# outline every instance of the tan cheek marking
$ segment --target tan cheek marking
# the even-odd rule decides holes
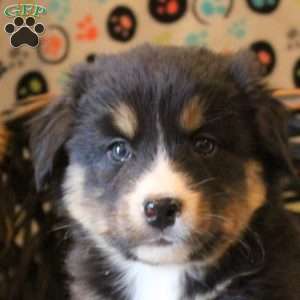
[[[235,239],[247,225],[249,220],[250,214],[249,208],[247,204],[248,203],[242,204],[238,202],[241,200],[235,199],[237,200],[232,199],[231,201],[234,202],[225,210],[224,215],[225,219],[223,225],[223,229],[227,236],[231,239]]]
[[[203,104],[199,103],[199,99],[198,97],[194,97],[186,104],[180,117],[180,123],[183,129],[187,130],[188,131],[192,131],[199,128],[200,126],[203,122]]]
[[[224,221],[222,227],[223,231],[228,239],[218,248],[214,254],[211,259],[212,262],[221,257],[233,242],[237,240],[249,224],[254,213],[259,208],[265,203],[266,199],[266,188],[263,181],[262,174],[262,167],[256,162],[252,161],[247,163],[245,167],[246,177],[246,191],[245,195],[241,195],[240,199],[236,198],[231,200],[231,204],[227,207],[223,213]]]
[[[124,103],[120,103],[120,105],[114,108],[113,107],[112,114],[114,124],[119,130],[121,132],[127,137],[129,138],[133,138],[136,133],[138,125],[137,118],[135,113],[132,108],[131,108],[127,105]]]
[[[262,167],[256,162],[252,161],[247,163],[245,167],[246,179],[246,195],[241,195],[241,199],[233,199],[231,204],[225,212],[226,217],[229,221],[224,223],[224,228],[226,232],[234,236],[240,234],[249,223],[252,216],[258,208],[259,208],[265,203],[266,199],[266,188],[262,178]]]
[[[182,216],[182,220],[183,220],[185,224],[192,228],[199,228],[202,232],[209,230],[210,224],[209,218],[208,217],[210,213],[210,210],[209,203],[205,202],[204,199],[203,194],[199,191],[196,193],[195,191],[193,197],[185,198],[184,201],[184,208]]]
[[[101,204],[90,197],[84,192],[85,171],[81,167],[77,165],[70,165],[67,169],[66,177],[63,188],[64,188],[64,202],[67,210],[70,216],[74,219],[82,224],[85,229],[89,231],[93,235],[100,235],[108,233],[109,229],[108,225],[106,221],[108,218]]]
[[[245,229],[248,224],[251,214],[249,214],[249,208],[246,202],[246,205],[240,204],[240,199],[231,199],[232,202],[229,206],[223,213],[224,221],[221,228],[223,232],[224,240],[214,251],[213,255],[209,258],[208,263],[213,264],[220,259],[229,248],[240,236],[240,235]]]

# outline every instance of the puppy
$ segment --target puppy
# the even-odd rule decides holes
[[[300,249],[299,232],[292,215],[285,211],[279,197],[281,178],[294,174],[288,151],[284,110],[260,82],[258,67],[249,54],[242,52],[232,56],[219,55],[204,49],[167,47],[155,47],[144,45],[124,54],[101,56],[93,63],[80,65],[73,72],[64,96],[50,106],[33,120],[31,128],[31,144],[38,188],[49,182],[61,187],[63,208],[71,220],[74,245],[65,264],[71,279],[70,289],[73,300],[240,300],[300,300]]]

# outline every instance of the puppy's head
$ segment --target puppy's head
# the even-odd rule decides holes
[[[228,57],[217,55],[203,49],[165,48],[142,46],[130,52],[114,56],[101,56],[92,64],[79,66],[74,72],[67,95],[43,112],[33,121],[31,142],[38,186],[42,185],[55,166],[56,158],[62,149],[68,154],[68,163],[62,184],[64,205],[70,216],[80,224],[97,245],[106,251],[153,264],[174,263],[178,264],[196,260],[203,262],[212,261],[221,256],[231,244],[235,242],[245,230],[256,211],[266,204],[270,186],[280,174],[291,172],[282,108],[259,83],[258,75],[248,55],[243,53]]]

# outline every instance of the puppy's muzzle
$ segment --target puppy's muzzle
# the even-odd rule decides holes
[[[181,203],[178,199],[170,198],[161,198],[163,199],[150,200],[146,201],[144,205],[144,211],[147,223],[153,227],[158,229],[163,230],[167,227],[175,225],[176,218],[180,216],[182,207]]]

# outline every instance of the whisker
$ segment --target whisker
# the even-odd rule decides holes
[[[59,231],[64,229],[68,229],[73,227],[72,224],[65,224],[67,225],[57,226],[55,227],[50,230],[50,232],[54,232]]]
[[[229,116],[235,115],[238,114],[234,111],[232,110],[228,110],[230,111],[220,113],[215,115],[213,118],[206,120],[206,123],[211,123],[213,122]]]
[[[214,177],[208,177],[210,178],[206,178],[197,183],[193,184],[193,187],[198,187],[203,185],[209,182],[214,181],[218,178]]]
[[[244,231],[251,235],[255,240],[256,243],[260,249],[263,262],[265,259],[265,250],[261,240],[260,239],[257,233],[254,231],[248,226],[247,225],[244,229]],[[227,236],[227,240],[231,240],[230,241],[239,243],[247,252],[250,255],[253,251],[249,245],[244,239],[242,236],[242,238],[234,239]],[[220,215],[216,214],[206,213],[208,214],[204,214],[202,218],[205,219],[217,219],[225,223],[227,222],[231,222],[231,220],[230,219]]]
[[[211,218],[213,219],[217,219],[225,222],[229,222],[230,221],[229,219],[224,217],[220,215],[214,214],[206,214],[201,218],[207,219]]]

